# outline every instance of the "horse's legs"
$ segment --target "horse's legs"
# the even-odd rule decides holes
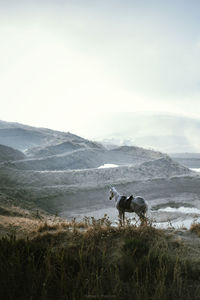
[[[119,211],[119,220],[120,226],[122,226],[123,212],[121,211]]]
[[[139,216],[141,222],[141,226],[143,226],[145,223],[147,226],[147,222],[146,211],[143,211]]]
[[[123,224],[124,226],[125,220],[125,212],[122,212]]]
[[[125,212],[120,210],[119,213],[119,218],[120,226],[124,225],[125,219]]]

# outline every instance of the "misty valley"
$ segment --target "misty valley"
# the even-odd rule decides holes
[[[149,295],[153,295],[152,299],[168,299],[178,294],[180,299],[191,299],[199,299],[199,281],[194,279],[199,276],[198,263],[200,251],[200,200],[200,179],[199,166],[200,158],[198,154],[178,153],[170,155],[161,152],[130,145],[110,145],[85,139],[74,134],[0,121],[0,280],[2,284],[1,292],[4,299],[53,299],[84,299],[90,297],[100,300],[104,297],[116,299],[149,299]],[[122,195],[143,197],[148,204],[147,218],[143,220],[134,213],[126,213],[124,223],[120,223],[114,201],[109,201],[109,192],[112,185]]]
[[[107,214],[114,225],[118,222],[118,215],[113,203],[107,200],[110,186],[116,186],[122,195],[139,195],[145,198],[149,204],[151,218],[156,227],[166,227],[170,225],[177,227],[184,226],[189,227],[194,219],[199,220],[199,213],[200,177],[198,171],[200,160],[200,154],[174,154],[168,155],[164,153],[135,146],[110,146],[88,140],[73,134],[55,131],[49,129],[37,128],[15,123],[11,123],[0,121],[0,167],[1,189],[0,201],[3,209],[10,209],[11,206],[34,210],[41,210],[51,215],[56,215],[69,220],[74,218],[80,220],[87,216],[100,218]],[[134,214],[127,214],[128,218],[132,218],[134,223],[137,218]],[[177,210],[160,210],[167,207],[173,207]],[[190,212],[190,207],[198,209]],[[178,209],[184,207],[184,212]]]

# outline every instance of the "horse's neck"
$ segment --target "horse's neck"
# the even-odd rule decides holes
[[[115,202],[117,202],[121,196],[115,189]]]

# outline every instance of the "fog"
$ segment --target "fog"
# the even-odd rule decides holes
[[[147,1],[95,1],[85,0],[31,1],[12,1],[0,2],[0,38],[1,42],[0,55],[0,78],[1,82],[0,95],[1,106],[0,119],[8,121],[15,121],[30,125],[74,132],[81,135],[92,137],[100,136],[101,129],[97,125],[91,126],[92,119],[104,125],[104,119],[99,119],[98,112],[137,112],[150,111],[157,114],[162,113],[174,113],[191,117],[198,117],[200,112],[199,91],[200,64],[199,11],[199,3],[194,0],[190,1],[180,0],[167,2],[155,0]],[[109,124],[108,131],[115,130],[117,125]],[[99,131],[94,134],[93,129]]]
[[[79,132],[81,131],[82,135],[95,140],[102,142],[102,140],[105,144],[130,145],[141,146],[147,148],[153,148],[153,149],[168,153],[183,152],[200,152],[200,141],[199,137],[200,123],[200,119],[175,114],[157,113],[157,114],[148,112],[132,113],[124,113],[100,113],[87,119],[86,123]]]

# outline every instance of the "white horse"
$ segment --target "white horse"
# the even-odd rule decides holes
[[[143,198],[139,196],[133,197],[132,195],[129,197],[123,196],[117,191],[115,187],[111,187],[110,189],[110,193],[109,200],[112,200],[114,197],[116,208],[118,209],[119,215],[120,225],[124,224],[125,212],[132,212],[136,213],[139,217],[142,223],[144,222],[146,218],[146,214],[148,209],[148,204]]]

